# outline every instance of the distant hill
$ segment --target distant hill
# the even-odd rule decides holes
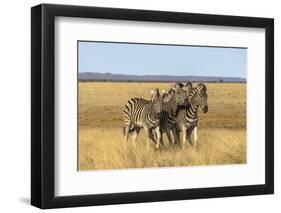
[[[246,80],[245,78],[233,77],[223,77],[201,76],[184,76],[162,75],[132,75],[118,74],[106,73],[90,72],[87,72],[83,73],[79,73],[78,79],[81,81],[105,81],[126,82],[172,82],[183,81],[204,82],[241,82],[245,84]]]

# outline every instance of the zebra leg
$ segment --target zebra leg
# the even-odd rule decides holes
[[[170,145],[171,143],[172,145],[172,141],[169,128],[166,128],[165,131]]]
[[[193,132],[194,136],[193,135],[194,138],[194,147],[197,148],[198,148],[198,139],[197,126],[194,128],[194,132],[193,130],[194,134]]]
[[[156,147],[156,149],[158,149],[160,145],[161,135],[160,131],[160,127],[159,126],[155,128],[155,132],[157,140]]]
[[[184,127],[182,130],[182,137],[183,145],[186,145],[187,141],[187,131]]]
[[[180,144],[180,130],[176,128],[175,132],[176,136],[177,139]]]
[[[192,130],[191,135],[191,139],[193,147],[197,147],[198,137],[197,130],[197,126],[195,126]]]
[[[189,127],[191,128],[187,129],[187,138],[189,139],[189,143],[192,145],[193,145],[193,128],[195,127]]]
[[[163,137],[163,132],[160,127],[160,143],[164,148],[165,146],[164,147]]]
[[[135,145],[136,141],[138,135],[140,131],[140,128],[139,127],[135,127],[135,128],[132,133],[132,140]]]
[[[178,134],[176,128],[173,128],[172,130],[174,137],[174,143],[180,146],[180,137],[179,139]]]
[[[150,131],[151,130],[146,127],[144,127],[144,130],[146,134],[147,141],[147,145],[146,145],[148,150],[149,148],[150,150],[150,137],[151,139],[150,135],[152,135],[150,132]]]
[[[173,129],[169,129],[169,133],[171,142],[173,145],[174,146],[176,141],[175,140],[174,130]]]
[[[193,128],[189,130],[189,140],[191,145],[193,146],[194,144],[194,138],[193,134],[195,134],[193,132],[194,128]]]
[[[127,127],[124,127],[124,143],[126,143],[128,139],[129,131],[129,126],[125,126]]]
[[[149,129],[149,136],[153,143],[154,142],[156,145],[157,141],[157,135],[155,131],[155,129],[151,129],[150,131]]]
[[[152,129],[152,134],[155,141],[157,140],[157,135],[154,129]]]
[[[160,138],[159,142],[161,146],[164,146],[163,139],[162,138],[163,132],[161,128],[159,127],[161,126],[157,127],[156,127],[153,132],[154,132],[154,136],[156,144],[158,143],[157,140],[159,136]],[[159,131],[159,133],[156,132]]]

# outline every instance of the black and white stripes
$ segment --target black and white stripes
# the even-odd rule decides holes
[[[123,111],[124,123],[124,142],[127,142],[129,134],[129,132],[132,132],[132,137],[134,142],[135,142],[140,131],[142,127],[145,131],[147,139],[147,147],[151,138],[155,143],[155,139],[152,135],[152,129],[156,134],[156,147],[159,148],[160,138],[160,120],[162,116],[162,96],[157,88],[155,92],[154,90],[152,96],[151,101],[140,98],[134,98],[129,100],[125,106]]]
[[[197,145],[198,136],[197,132],[198,126],[197,128],[198,122],[198,108],[200,107],[204,113],[207,113],[208,109],[207,97],[207,88],[204,84],[200,83],[196,87],[192,88],[190,93],[188,97],[188,105],[184,107],[181,107],[177,115],[177,120],[176,124],[177,136],[178,138],[180,136],[180,132],[182,132],[182,139],[184,145],[188,140],[192,143],[193,147]]]
[[[162,139],[162,134],[165,132],[167,136],[169,141],[171,144],[175,144],[178,140],[176,137],[176,120],[178,111],[181,106],[183,106],[187,105],[188,101],[187,96],[188,98],[188,88],[184,85],[180,83],[176,83],[174,87],[169,91],[167,99],[163,104],[163,116],[161,120],[160,128],[161,136],[161,144],[163,144]]]
[[[124,142],[127,142],[129,133],[132,133],[132,140],[135,142],[142,127],[145,131],[147,139],[147,146],[149,146],[150,140],[156,143],[156,148],[158,148],[163,142],[162,136],[165,132],[170,144],[176,144],[180,142],[180,131],[183,134],[182,141],[184,145],[188,140],[195,146],[197,143],[198,108],[200,107],[205,114],[208,110],[207,95],[207,88],[205,84],[200,83],[193,87],[191,83],[187,82],[186,84],[176,83],[168,92],[161,95],[158,89],[155,90],[150,101],[140,98],[134,98],[129,100],[125,106],[123,115],[124,117]]]

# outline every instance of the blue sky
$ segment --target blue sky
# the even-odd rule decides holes
[[[107,72],[117,74],[158,75],[182,75],[205,76],[241,77],[246,78],[247,49],[246,48],[226,48],[191,46],[157,45],[126,43],[94,42],[84,42],[78,42],[79,59],[78,57],[78,72],[98,72],[103,73]]]

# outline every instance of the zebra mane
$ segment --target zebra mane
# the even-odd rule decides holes
[[[188,96],[188,103],[191,103],[192,99],[196,93],[197,93],[198,89],[197,87],[193,87],[190,92]]]
[[[195,87],[198,88],[200,90],[207,91],[207,88],[205,84],[201,83],[200,83]]]
[[[190,92],[188,96],[188,102],[191,103],[192,99],[194,96],[198,91],[202,91],[206,92],[207,90],[207,88],[205,84],[201,83],[198,84],[194,87],[192,87]]]

